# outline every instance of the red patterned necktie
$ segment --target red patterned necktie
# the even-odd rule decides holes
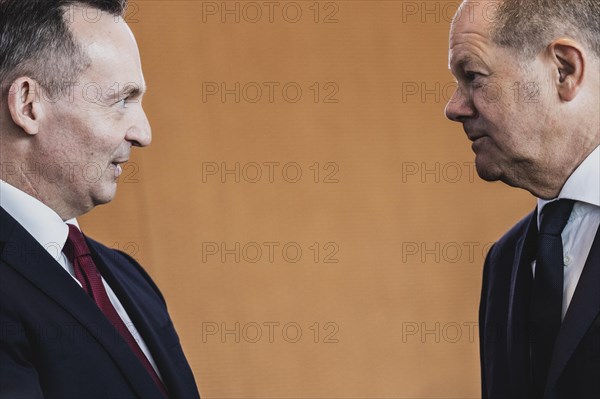
[[[76,226],[67,223],[69,230],[69,234],[63,251],[69,260],[73,265],[76,279],[81,283],[83,288],[93,299],[97,305],[108,319],[114,326],[129,346],[153,379],[165,398],[169,398],[166,389],[152,366],[127,327],[111,303],[106,291],[99,272],[91,256],[90,251],[86,243],[84,236]]]

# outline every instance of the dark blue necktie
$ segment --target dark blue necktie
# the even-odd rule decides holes
[[[559,200],[547,204],[543,209],[537,245],[537,257],[532,291],[530,319],[531,323],[531,358],[533,386],[538,396],[543,396],[555,342],[561,325],[561,317],[562,313],[564,268],[563,261],[563,246],[561,234],[566,225],[574,205],[574,201],[568,200]]]

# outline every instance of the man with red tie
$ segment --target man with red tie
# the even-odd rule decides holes
[[[523,0],[477,1],[465,0],[453,20],[450,36],[450,67],[458,86],[446,109],[447,118],[461,123],[472,145],[478,174],[486,181],[502,181],[509,185],[527,190],[537,198],[537,208],[518,223],[491,248],[485,261],[479,319],[482,392],[483,398],[600,398],[600,189],[600,2],[596,0]]]
[[[128,161],[132,147],[145,147],[151,143],[151,130],[141,103],[146,90],[136,40],[122,17],[127,4],[126,0],[0,0],[0,158],[2,165],[0,182],[0,398],[169,398],[194,399],[199,397],[195,381],[168,313],[163,296],[144,269],[127,254],[109,248],[83,235],[75,218],[114,198],[122,164]]]

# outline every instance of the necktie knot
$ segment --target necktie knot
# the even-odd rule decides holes
[[[71,224],[66,224],[69,228],[69,232],[67,240],[64,247],[64,252],[69,260],[73,263],[74,259],[78,258],[85,255],[90,255],[90,251],[85,240],[85,238],[81,231],[75,226]]]
[[[545,205],[542,212],[542,219],[540,227],[540,234],[559,236],[561,235],[562,231],[566,225],[574,205],[575,200],[558,200]]]

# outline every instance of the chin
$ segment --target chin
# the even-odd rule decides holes
[[[477,173],[482,180],[490,182],[493,182],[501,180],[503,175],[502,171],[498,164],[484,159],[479,159],[482,157],[477,156],[475,161]]]
[[[94,196],[93,200],[95,206],[100,205],[106,204],[110,202],[115,198],[116,194],[116,183],[113,183],[109,186],[108,184],[104,187],[98,192]]]

